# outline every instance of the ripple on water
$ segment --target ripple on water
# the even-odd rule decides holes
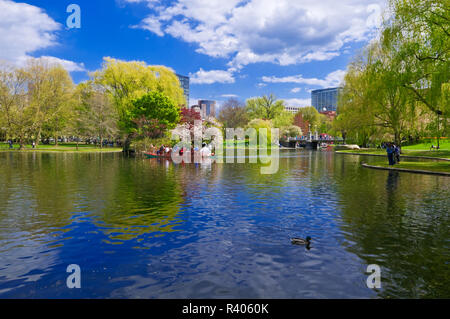
[[[27,155],[17,157],[0,154],[0,278],[0,297],[40,297],[99,298],[103,297],[162,298],[307,298],[448,297],[449,223],[449,182],[443,177],[388,173],[361,169],[358,158],[311,152],[290,152],[280,158],[280,169],[275,175],[261,176],[259,164],[213,164],[207,167],[194,165],[176,166],[164,162],[123,158],[120,154],[48,156],[36,154],[32,161]],[[67,292],[65,286],[66,266],[73,263],[80,264],[83,271],[83,292]],[[376,293],[365,286],[367,264],[380,264],[383,272],[383,288]],[[311,249],[291,244],[290,237],[313,237]]]

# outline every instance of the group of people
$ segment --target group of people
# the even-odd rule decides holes
[[[157,155],[161,156],[165,156],[169,157],[170,156],[172,152],[172,148],[169,147],[164,145],[161,145],[161,146],[156,152]],[[154,148],[153,144],[151,147],[152,151]]]
[[[179,148],[179,147],[172,148],[168,146],[164,145],[160,145],[162,146],[156,151],[156,155],[161,156],[170,157],[172,154],[172,152],[178,152],[179,156],[182,156],[188,151],[186,147]],[[191,154],[195,154],[196,152],[200,152],[201,157],[208,157],[213,155],[211,151],[211,147],[209,146],[205,143],[203,143],[201,150],[197,147],[192,146],[190,150]],[[152,144],[151,147],[152,152],[155,148]]]
[[[393,166],[394,165],[398,163],[400,163],[400,156],[401,152],[400,147],[396,145],[393,143],[387,143],[386,147],[386,151],[388,156],[389,165]]]

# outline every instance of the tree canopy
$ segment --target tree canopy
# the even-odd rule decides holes
[[[178,79],[174,72],[163,66],[149,66],[145,63],[136,61],[128,62],[105,57],[105,61],[101,70],[97,71],[92,74],[94,80],[96,84],[100,85],[110,94],[119,115],[119,127],[125,132],[129,132],[129,125],[135,118],[135,112],[133,102],[153,92],[158,92],[163,94],[169,99],[178,107],[187,104],[181,87]]]
[[[247,100],[247,104],[246,108],[250,119],[256,119],[273,120],[285,110],[285,105],[283,100],[277,100],[273,93],[268,96],[264,95],[265,96]]]

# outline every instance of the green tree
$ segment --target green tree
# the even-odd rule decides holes
[[[375,139],[387,139],[390,133],[395,141],[400,146],[403,137],[407,136],[414,128],[419,119],[420,107],[411,97],[410,92],[403,86],[405,75],[403,66],[394,59],[392,50],[378,42],[375,42],[369,46],[350,64],[345,79],[344,89],[339,99],[339,115],[336,123],[349,134],[361,145],[366,145]]]
[[[57,135],[67,127],[73,102],[74,84],[68,72],[59,64],[52,63],[44,58],[39,59],[29,59],[25,67],[21,70],[26,78],[27,84],[28,102],[34,111],[30,128],[35,140],[38,145],[42,135],[55,137],[56,145],[58,140]]]
[[[264,95],[266,96],[251,99],[247,100],[247,104],[246,108],[250,119],[256,119],[273,120],[285,110],[284,100],[277,100],[273,93],[268,96]]]
[[[133,103],[136,100],[152,92],[158,92],[163,94],[173,101],[177,107],[187,104],[177,76],[169,69],[163,66],[149,66],[143,62],[129,62],[117,60],[110,58],[106,58],[102,69],[93,73],[92,75],[96,84],[101,85],[105,90],[110,95],[117,110],[119,121],[118,120],[119,127],[126,139],[124,149],[127,150],[131,142],[130,124],[136,119],[136,114]]]
[[[303,133],[300,127],[294,125],[290,125],[282,128],[280,134],[283,138],[283,136],[290,137],[298,137],[303,135]]]
[[[450,82],[450,6],[449,1],[435,0],[390,0],[390,7],[393,13],[392,18],[387,21],[383,32],[383,45],[390,50],[395,64],[400,66],[404,75],[402,83],[416,98],[436,114],[442,113],[445,108],[442,97],[445,84]]]
[[[85,110],[87,113],[88,132],[94,137],[100,141],[100,146],[102,149],[104,138],[114,138],[118,132],[117,121],[117,114],[110,98],[105,92],[93,90],[88,93],[85,102]]]
[[[163,93],[159,92],[152,92],[145,95],[140,98],[133,101],[132,106],[133,104],[132,117],[134,119],[139,118],[143,116],[148,119],[157,119],[161,124],[166,126],[169,129],[173,129],[180,120],[180,109],[178,105],[170,98]]]
[[[333,124],[332,130],[335,134],[340,132],[344,140],[350,139],[360,145],[366,146],[374,135],[377,129],[374,123],[374,117],[373,112],[375,101],[371,95],[371,90],[372,81],[368,74],[369,65],[373,63],[372,61],[373,55],[371,52],[372,48],[369,46],[356,56],[350,64],[344,79],[344,86],[338,98],[338,115]]]
[[[317,129],[320,125],[320,114],[315,107],[311,106],[307,107],[305,107],[301,108],[297,114],[301,114],[303,118],[303,120],[308,122],[311,126],[311,130]]]
[[[273,123],[273,127],[278,128],[283,128],[288,127],[293,125],[294,121],[294,114],[293,114],[290,112],[284,110],[278,114],[273,120],[272,123]]]
[[[2,64],[0,67],[0,123],[5,132],[7,138],[18,139],[21,150],[24,148],[26,140],[30,133],[30,128],[33,124],[34,108],[28,103],[27,88],[27,79],[25,74],[22,70],[6,64]]]

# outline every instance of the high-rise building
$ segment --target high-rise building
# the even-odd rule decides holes
[[[317,110],[318,112],[322,112],[333,111],[337,112],[338,95],[343,88],[329,88],[325,89],[315,90],[311,92],[312,104]]]
[[[189,77],[177,74],[175,75],[178,77],[180,84],[180,85],[183,90],[186,101],[185,107],[189,107],[190,91],[190,79]]]
[[[206,100],[199,100],[198,103],[198,107],[200,108],[201,112],[202,118],[210,117],[216,117],[216,101]]]

